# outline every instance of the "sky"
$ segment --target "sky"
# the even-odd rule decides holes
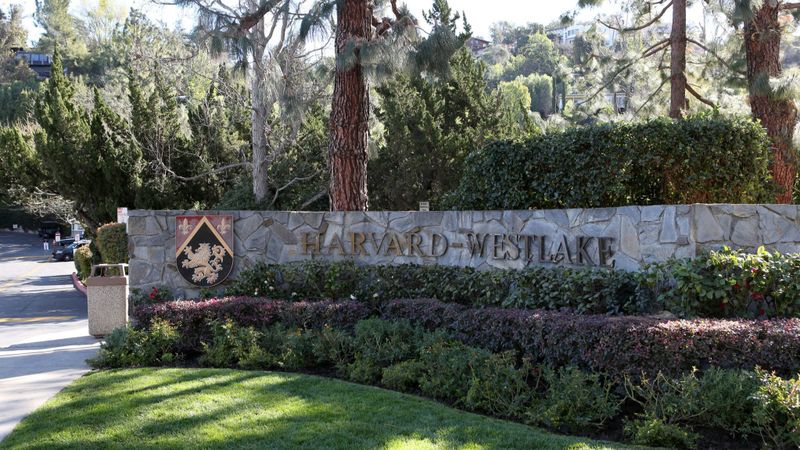
[[[490,26],[495,22],[506,21],[520,25],[532,22],[546,24],[556,20],[565,12],[576,9],[577,0],[450,0],[450,4],[453,9],[464,12],[473,28],[473,34],[478,37],[490,38]],[[152,19],[166,23],[170,28],[178,26],[188,30],[193,26],[193,17],[187,10],[172,6],[155,5],[151,0],[115,0],[124,5],[142,10]],[[0,0],[0,8],[6,9],[12,4],[19,4],[23,6],[25,18],[25,24],[29,31],[29,40],[34,42],[42,30],[36,27],[33,18],[35,7],[35,0]],[[581,11],[577,21],[589,21],[599,14],[611,13],[619,10],[620,0],[607,0],[602,8],[589,8]],[[400,0],[400,4],[405,2],[413,14],[421,19],[422,11],[430,9],[431,0]],[[72,0],[71,8],[76,12],[92,6],[98,0]]]

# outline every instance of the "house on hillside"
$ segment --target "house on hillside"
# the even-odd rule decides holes
[[[466,42],[465,45],[471,50],[474,55],[481,51],[485,49],[491,45],[490,41],[483,39],[474,37],[470,37]]]
[[[25,61],[30,69],[34,71],[39,79],[49,78],[51,74],[52,60],[52,55],[29,51],[27,51],[22,48],[13,48],[14,57],[18,60]]]

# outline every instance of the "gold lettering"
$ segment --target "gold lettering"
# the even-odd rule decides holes
[[[584,264],[593,265],[594,263],[590,257],[588,253],[587,248],[588,244],[592,241],[593,237],[588,237],[578,236],[577,239],[577,250],[578,264]]]
[[[431,250],[430,254],[434,257],[438,257],[442,256],[446,254],[449,248],[449,242],[446,236],[438,233],[433,233],[431,241]],[[441,247],[441,252],[437,253],[438,243],[444,243]]]
[[[562,240],[560,241],[556,251],[551,257],[552,261],[555,263],[560,263],[566,261],[571,264],[573,263],[566,235],[562,235]]]
[[[311,254],[315,255],[320,253],[321,245],[321,233],[303,233],[301,238],[302,250],[302,255],[309,255],[309,249],[311,249]],[[308,238],[313,235],[313,241]]]
[[[496,234],[492,234],[492,259],[500,259],[502,258],[501,254],[503,250],[503,243],[502,238],[503,240],[504,235]]]
[[[422,243],[422,237],[417,233],[411,233],[407,238],[409,252],[409,256],[415,256],[416,253],[420,256],[425,256],[424,252],[422,251],[420,247]]]
[[[369,238],[370,236],[370,242],[374,250],[374,255],[379,255],[386,239],[386,233],[382,234],[382,237],[379,244],[376,238],[376,233],[372,232],[374,233],[370,233]]]
[[[478,234],[468,233],[467,235],[468,239],[468,243],[470,251],[471,256],[477,256],[476,255],[483,257],[485,252],[486,244],[486,240],[489,235],[477,233]]]
[[[360,255],[369,256],[364,246],[366,239],[366,234],[362,232],[350,232],[351,242],[351,254],[356,256]]]
[[[542,235],[539,239],[539,262],[542,263],[546,262],[546,236]]]
[[[388,256],[393,252],[395,253],[395,256],[403,256],[404,252],[403,246],[398,237],[396,233],[391,233],[390,240],[387,247],[385,251],[385,255]]]
[[[503,259],[508,260],[518,260],[520,256],[521,250],[520,252],[519,241],[520,235],[504,235],[504,241],[503,245],[508,248],[504,252]]]
[[[329,255],[333,255],[334,251],[338,250],[340,255],[344,256],[347,255],[346,249],[344,244],[339,234],[334,233],[329,244],[328,245],[327,250]]]
[[[603,237],[605,238],[598,238],[599,265],[603,266],[607,266],[614,267],[616,261],[609,261],[615,253],[612,248],[613,238]]]

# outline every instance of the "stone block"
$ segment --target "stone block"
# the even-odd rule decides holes
[[[638,230],[628,217],[622,216],[620,224],[620,251],[624,254],[635,260],[640,260],[641,256]]]
[[[565,229],[570,227],[570,221],[565,210],[544,210],[544,219],[555,224],[559,227]]]
[[[664,210],[659,238],[659,242],[664,243],[676,243],[678,236],[678,230],[676,226],[675,215],[676,217],[676,208],[673,206],[667,206]]]
[[[585,210],[584,217],[584,223],[606,222],[610,220],[617,212],[617,208],[594,208]]]
[[[706,205],[694,205],[694,219],[695,235],[697,242],[703,243],[723,240],[724,234],[723,229],[712,214],[709,207]]]
[[[255,232],[263,226],[263,218],[258,214],[253,214],[248,217],[236,220],[234,224],[235,235],[241,240],[246,240]]]
[[[762,244],[772,244],[780,241],[792,230],[798,228],[793,219],[789,220],[783,215],[770,208],[758,206],[759,227],[762,233],[763,240]]]
[[[734,226],[731,239],[734,244],[738,246],[758,246],[759,242],[758,221],[754,218],[744,219],[738,220]]]
[[[281,223],[275,221],[270,228],[273,234],[279,238],[283,243],[288,244],[297,244],[297,238],[294,233]]]
[[[641,222],[651,222],[658,221],[661,217],[664,211],[664,206],[658,205],[651,206],[647,206],[641,207]]]

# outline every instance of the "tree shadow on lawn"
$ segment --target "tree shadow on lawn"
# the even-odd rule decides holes
[[[386,390],[318,377],[292,374],[219,370],[142,369],[93,373],[69,388],[55,400],[24,421],[0,447],[33,448],[331,448],[453,447],[470,446],[496,448],[566,448],[577,443],[590,441],[552,435],[531,427],[453,410],[435,402]]]

